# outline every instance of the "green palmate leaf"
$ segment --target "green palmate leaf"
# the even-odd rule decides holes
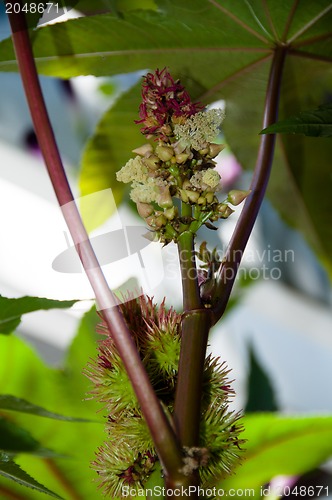
[[[331,35],[332,5],[330,0],[280,2],[279,0],[217,0],[213,2],[206,0],[158,0],[158,11],[130,11],[78,19],[36,30],[32,35],[38,69],[43,74],[62,77],[91,74],[102,76],[168,66],[173,74],[193,83],[192,97],[206,103],[222,98],[226,100],[226,117],[224,128],[227,140],[244,168],[252,168],[255,164],[261,129],[268,76],[275,45],[282,43],[288,47],[282,86],[279,119],[283,119],[306,109],[313,109],[326,102],[332,85],[332,39]],[[330,142],[321,138],[282,135],[278,137],[274,165],[268,195],[284,219],[304,234],[308,241],[331,272],[332,234],[330,215],[332,208],[330,165]],[[6,40],[0,43],[0,71],[17,71],[11,40]],[[121,105],[126,111],[126,100],[118,101],[118,125],[130,138],[128,115],[121,113]],[[119,148],[129,158],[131,146],[127,145],[127,136],[122,136]],[[120,159],[113,159],[114,152],[108,161],[114,169],[121,168]],[[319,193],[319,205],[315,193]]]
[[[330,222],[330,213],[332,209],[332,200],[329,194],[331,185],[330,174],[330,141],[322,138],[314,138],[297,135],[279,135],[277,141],[272,172],[267,193],[270,199],[281,215],[288,223],[300,231],[322,260],[331,274],[332,229]],[[258,134],[248,134],[248,129],[257,131],[261,128],[263,103],[270,64],[265,63],[256,68],[255,74],[243,75],[233,82],[225,85],[223,91],[228,103],[228,111],[224,126],[225,133],[235,154],[245,168],[251,168],[255,165],[259,138]],[[332,75],[326,62],[307,59],[301,60],[289,57],[286,61],[281,92],[280,118],[308,107],[310,102],[322,102],[327,89],[332,85]],[[315,193],[319,193],[320,204]]]
[[[223,481],[220,487],[227,491],[231,489],[255,489],[255,498],[260,498],[259,492],[261,487],[277,475],[300,475],[315,468],[332,456],[332,417],[328,416],[314,417],[315,416],[288,417],[266,413],[268,414],[247,415],[244,420],[245,430],[242,437],[247,440],[244,460],[241,466],[235,471],[235,475]]]
[[[18,327],[21,321],[21,316],[24,314],[40,310],[47,310],[59,308],[68,308],[78,301],[74,300],[68,301],[61,301],[44,298],[34,297],[8,298],[0,296],[0,333],[9,334]]]
[[[320,137],[332,137],[332,104],[330,103],[320,107],[312,111],[301,112],[298,116],[294,116],[278,122],[268,127],[261,131],[261,134],[274,133],[285,133],[302,134],[307,136]]]
[[[8,455],[0,452],[0,475],[21,485],[32,489],[38,492],[47,494],[55,498],[62,499],[62,497],[53,492],[41,484],[23,470],[20,466],[10,459]]]
[[[66,0],[66,5],[75,7],[76,10],[82,13],[87,16],[110,13],[119,14],[131,10],[145,9],[156,10],[156,5],[154,0],[94,0],[92,3],[91,0]]]
[[[144,142],[138,127],[134,128],[133,123],[137,117],[140,98],[139,99],[138,85],[127,93],[123,94],[114,106],[104,114],[94,134],[88,143],[83,154],[81,171],[79,184],[82,196],[98,193],[92,197],[82,198],[80,207],[83,220],[88,230],[93,229],[105,221],[114,212],[121,201],[126,188],[124,184],[116,181],[115,172],[128,161],[128,150],[135,148]],[[109,192],[104,190],[111,188],[115,203],[113,203]],[[125,137],[126,147],[122,147]],[[93,203],[93,210],[90,203]]]
[[[55,457],[57,454],[41,445],[27,430],[8,420],[0,416],[0,450],[8,454],[27,453],[48,457]]]
[[[97,443],[101,443],[104,438],[104,426],[96,422],[98,405],[91,401],[87,401],[90,382],[82,374],[83,368],[95,353],[96,347],[94,326],[99,317],[94,313],[90,313],[88,322],[84,317],[79,333],[72,346],[67,360],[61,369],[48,368],[24,342],[15,336],[0,336],[0,393],[11,394],[39,406],[39,402],[45,407],[65,415],[77,415],[92,422],[86,423],[76,423],[56,420],[52,418],[38,418],[33,414],[17,412],[10,412],[10,420],[30,432],[43,447],[53,450],[62,457],[44,458],[30,454],[18,455],[16,462],[29,474],[52,490],[57,492],[66,499],[77,498],[98,500],[102,498],[93,481],[95,474],[88,465],[93,460]],[[17,493],[18,498],[23,495],[30,500],[40,500],[40,492],[30,490],[27,494],[18,484],[12,483],[10,489]],[[0,477],[0,498],[1,496],[1,486],[8,489],[8,481]]]
[[[0,395],[0,409],[5,410],[17,411],[17,412],[33,414],[33,415],[45,417],[54,419],[59,420],[75,422],[87,422],[91,420],[89,420],[80,418],[65,416],[57,413],[51,412],[37,405],[32,404],[24,399],[20,398],[10,395]]]
[[[245,410],[246,413],[276,411],[278,408],[275,400],[274,391],[269,378],[265,371],[261,366],[257,359],[254,349],[250,345],[249,352],[249,359],[250,363],[247,386],[248,395]]]
[[[204,66],[206,72],[202,76],[209,89],[209,81],[218,68],[218,74],[213,78],[217,83],[219,74],[230,75],[244,64],[266,57],[269,53],[269,48],[244,30],[240,44],[250,50],[242,53],[238,50],[239,42],[234,34],[235,22],[213,7],[205,0],[197,0],[189,5],[183,1],[173,9],[172,2],[159,2],[164,12],[142,11],[128,12],[122,17],[111,14],[78,19],[40,29],[33,33],[34,50],[39,70],[45,74],[69,77],[84,74],[92,74],[102,76],[163,66],[169,64],[173,70],[183,67],[184,61],[189,73],[194,65]],[[17,68],[11,41],[6,39],[0,45],[1,54],[0,63],[0,70],[15,71]],[[228,48],[227,59],[230,67],[210,67],[211,62],[218,63],[223,44]],[[208,35],[205,30],[207,24],[210,28]],[[167,13],[167,8],[171,8],[171,14]],[[236,49],[237,57],[231,52]],[[79,61],[75,55],[80,54]]]

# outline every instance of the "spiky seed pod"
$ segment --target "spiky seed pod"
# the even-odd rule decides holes
[[[117,420],[108,419],[105,429],[113,442],[125,440],[127,442],[132,446],[135,444],[136,454],[141,454],[148,453],[155,454],[154,444],[147,426],[140,412],[138,414],[134,414],[126,418],[119,421]]]
[[[106,495],[113,499],[118,498],[123,498],[126,486],[131,491],[137,491],[137,495],[143,488],[145,483],[154,467],[156,460],[156,456],[148,452],[142,454],[136,451],[128,441],[121,439],[116,441],[111,440],[99,448],[96,454],[96,459],[91,465],[97,471],[100,482],[100,486],[104,493]]]
[[[109,440],[97,451],[97,458],[93,463],[93,467],[98,473],[103,491],[111,497],[121,497],[121,487],[130,485],[139,490],[143,487],[153,469],[156,458],[153,443],[121,361],[111,338],[108,334],[106,325],[102,323],[99,327],[100,332],[107,335],[100,343],[97,361],[89,364],[86,373],[94,384],[91,394],[103,404],[107,412],[106,432]],[[239,460],[241,442],[239,438],[241,427],[238,422],[239,417],[228,410],[229,397],[233,395],[228,379],[229,372],[224,365],[210,355],[205,362],[203,378],[202,419],[200,433],[200,446],[195,450],[184,450],[184,468],[198,467],[203,486],[209,485],[233,469]],[[167,412],[172,413],[173,409],[180,351],[181,331],[181,316],[172,309],[167,310],[164,303],[157,307],[149,297],[141,296],[120,306],[147,371],[153,387]],[[208,252],[212,256],[203,245],[201,249],[203,253]]]
[[[202,486],[206,488],[215,484],[216,480],[222,479],[231,474],[234,470],[235,465],[239,462],[239,458],[245,441],[239,438],[244,428],[239,421],[241,417],[240,413],[229,412],[226,405],[216,398],[209,406],[204,415],[200,431],[201,442],[209,451],[209,459],[207,465],[199,469],[201,482]]]

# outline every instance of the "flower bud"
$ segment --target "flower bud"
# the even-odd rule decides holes
[[[140,216],[145,219],[145,218],[150,216],[153,212],[154,211],[154,207],[151,204],[139,202],[135,205],[137,205],[137,210]]]
[[[200,260],[206,263],[208,263],[211,259],[211,253],[207,248],[207,242],[205,241],[203,241],[200,246],[199,248],[198,255]]]
[[[173,131],[170,125],[166,124],[164,125],[160,128],[160,132],[165,135],[168,136],[172,135]]]
[[[155,150],[156,153],[159,158],[164,162],[166,162],[170,160],[174,154],[174,149],[168,146],[164,146],[158,145]]]
[[[159,193],[156,200],[159,206],[163,208],[170,208],[174,205],[173,204],[172,198],[170,194],[169,187],[167,186],[160,186],[159,189]]]
[[[203,196],[199,196],[198,200],[197,198],[197,203],[200,205],[205,205],[206,203],[206,198]]]
[[[216,285],[216,283],[214,279],[208,279],[200,285],[200,295],[204,303],[206,303],[210,304],[212,300],[215,291]]]
[[[238,190],[231,190],[228,194],[228,201],[234,206],[236,206],[240,204],[251,192],[251,190],[244,191]]]
[[[205,196],[208,204],[214,203],[213,202],[213,201],[215,197],[214,193],[212,192],[207,192]]]
[[[153,170],[157,170],[159,167],[159,162],[160,162],[159,158],[155,155],[151,155],[150,157],[146,158],[147,157],[142,158],[142,162],[148,169]]]
[[[161,216],[156,217],[155,221],[155,225],[157,228],[161,228],[162,226],[166,225],[167,221],[166,217],[163,215],[159,215]]]
[[[199,152],[202,156],[205,156],[209,151],[209,149],[207,148],[202,148],[204,149],[200,149]]]
[[[178,190],[180,191],[181,200],[186,203],[188,203],[189,200],[188,197],[186,190],[182,189]]]
[[[143,156],[147,154],[148,153],[152,153],[153,149],[152,145],[148,143],[147,143],[131,151],[141,156]]]
[[[185,153],[181,153],[176,155],[176,162],[179,164],[185,163],[189,157],[189,155]]]
[[[225,147],[225,145],[223,144],[219,144],[211,143],[209,146],[209,155],[211,158],[215,158]]]
[[[153,229],[159,229],[167,223],[167,219],[166,218],[164,215],[160,215],[156,217],[157,216],[153,215],[149,217],[148,217],[145,219],[148,225]]]
[[[173,165],[171,165],[168,170],[169,170],[169,171],[172,175],[173,176],[176,178],[179,176],[179,169],[177,165],[175,164]]]
[[[152,215],[150,216],[145,219],[147,224],[153,229],[157,228],[156,227],[155,223],[156,219],[155,215]]]
[[[183,181],[182,188],[186,190],[190,189],[188,190],[192,189],[193,186],[192,186],[191,182],[187,179],[186,179]]]
[[[186,193],[190,202],[193,203],[197,203],[198,199],[200,198],[200,194],[198,192],[189,190],[186,190]]]
[[[224,203],[220,203],[217,207],[217,210],[219,214],[219,217],[227,219],[234,211],[228,205]]]
[[[186,148],[185,144],[184,144],[180,141],[179,141],[173,145],[175,154],[177,155],[183,153]]]
[[[163,215],[169,220],[173,220],[177,214],[177,210],[175,206],[173,206],[164,211]]]

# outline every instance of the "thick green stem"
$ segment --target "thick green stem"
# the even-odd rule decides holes
[[[274,154],[275,138],[274,134],[262,135],[257,161],[250,188],[251,192],[246,201],[226,253],[224,262],[217,278],[217,284],[215,296],[216,305],[213,309],[213,323],[216,323],[224,313],[233,286],[243,253],[257,217],[262,202],[264,197],[270,174]],[[287,47],[282,45],[275,48],[274,55],[271,66],[267,90],[263,126],[265,128],[277,120],[280,90],[285,57],[287,52]]]
[[[199,309],[183,315],[182,326],[181,355],[180,356],[179,371],[176,394],[174,416],[176,426],[179,438],[182,444],[189,447],[198,446],[199,442],[199,431],[201,412],[201,401],[202,383],[204,364],[209,331],[211,324],[210,313],[208,309]]]
[[[201,303],[198,284],[197,275],[194,247],[194,235],[190,231],[186,231],[180,235],[178,239],[178,250],[180,263],[183,295],[183,306],[184,312],[201,308]]]
[[[26,26],[24,15],[20,12],[9,14],[12,31],[12,37],[23,84],[39,144],[42,151],[48,172],[65,219],[84,268],[95,294],[100,309],[127,371],[135,392],[164,468],[166,476],[170,476],[175,480],[181,481],[183,477],[179,471],[182,465],[182,452],[176,437],[152,387],[137,350],[123,317],[115,304],[114,297],[108,285],[95,255],[74,200],[61,160],[39,82],[29,36]],[[13,5],[14,0],[6,3]]]
[[[183,288],[183,304],[184,314],[182,320],[182,330],[181,347],[178,376],[174,413],[174,418],[178,436],[183,446],[199,446],[199,432],[202,380],[208,335],[210,326],[210,320],[209,311],[204,308],[200,299],[194,249],[194,236],[190,231],[186,231],[178,238],[178,246]],[[186,205],[184,210],[188,211]]]

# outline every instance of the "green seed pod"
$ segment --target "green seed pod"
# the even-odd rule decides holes
[[[107,419],[105,428],[107,441],[99,448],[92,466],[97,471],[101,487],[108,498],[120,498],[124,485],[138,491],[144,487],[158,465],[158,458],[149,432],[122,362],[107,327],[106,323],[102,323],[98,328],[105,338],[99,343],[97,359],[89,364],[85,372],[94,385],[91,395],[105,407]],[[234,470],[240,459],[242,441],[240,437],[242,426],[238,415],[228,409],[229,397],[234,393],[229,384],[227,367],[210,355],[205,360],[203,378],[202,417],[200,428],[200,447],[184,447],[183,473],[198,470],[202,487],[206,488]],[[137,347],[154,390],[163,389],[158,394],[166,411],[173,412],[181,342],[181,316],[172,309],[166,310],[164,301],[157,306],[149,297],[142,296],[137,299],[129,300],[119,306]]]

